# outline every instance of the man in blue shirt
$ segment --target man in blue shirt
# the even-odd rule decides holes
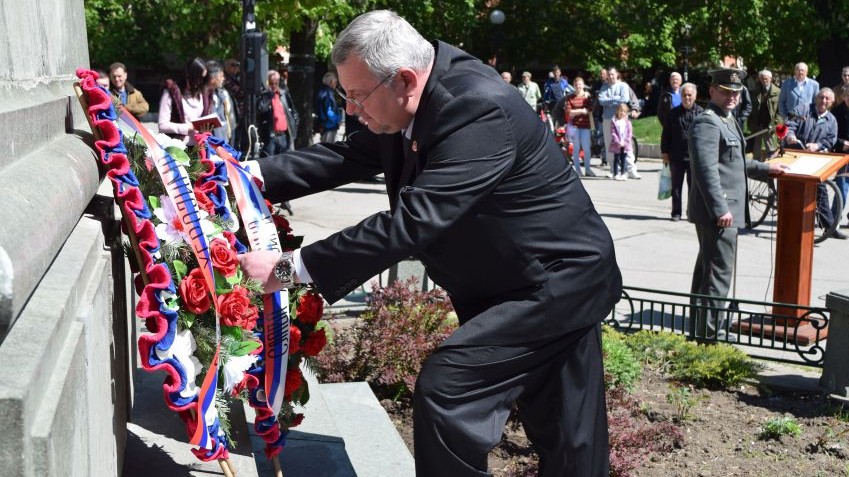
[[[804,116],[796,116],[796,119],[787,123],[788,133],[784,140],[788,148],[802,149],[812,152],[829,152],[837,141],[837,120],[829,110],[834,103],[834,92],[829,88],[822,88],[816,96],[815,106],[810,107],[808,115]],[[817,192],[817,213],[824,229],[830,228],[834,220],[825,185],[820,182]],[[844,239],[849,238],[837,230],[832,233],[833,238]]]
[[[794,78],[787,79],[782,83],[779,98],[779,114],[787,121],[791,121],[799,117],[803,117],[807,116],[820,89],[819,83],[816,81],[807,77],[808,71],[808,67],[805,63],[799,62],[794,69]]]
[[[552,70],[553,76],[548,79],[544,86],[544,100],[548,107],[552,108],[564,97],[574,92],[574,88],[571,86],[566,78],[561,76],[561,71],[559,66],[555,65]]]

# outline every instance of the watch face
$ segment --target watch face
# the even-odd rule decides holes
[[[291,286],[293,281],[292,275],[293,265],[290,257],[284,256],[276,263],[274,270],[274,274],[277,279],[284,287]]]

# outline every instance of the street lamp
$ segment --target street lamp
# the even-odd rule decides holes
[[[493,47],[493,56],[491,60],[491,65],[496,68],[497,68],[499,54],[502,41],[502,26],[507,18],[504,12],[499,9],[495,9],[491,11],[489,18],[493,28],[493,35],[492,39]]]
[[[688,56],[691,50],[690,43],[690,32],[692,27],[689,23],[685,23],[680,30],[683,37],[683,45],[680,50],[681,50],[684,56],[683,74],[683,78],[684,82],[688,82]]]
[[[493,25],[502,25],[505,21],[506,17],[503,11],[499,10],[500,9],[496,9],[491,12],[490,16],[490,20]]]

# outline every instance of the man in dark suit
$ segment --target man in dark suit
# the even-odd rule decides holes
[[[497,72],[461,50],[441,42],[428,42],[402,18],[389,11],[374,11],[358,17],[339,35],[332,54],[349,113],[356,113],[367,128],[349,136],[345,142],[319,144],[258,162],[271,201],[298,197],[384,172],[391,210],[367,217],[360,223],[292,253],[254,252],[241,256],[244,273],[262,280],[267,290],[311,280],[330,303],[340,299],[364,281],[411,255],[425,263],[428,275],[449,293],[461,325],[424,364],[414,392],[415,450],[418,477],[487,476],[487,453],[499,442],[513,402],[540,457],[540,477],[608,476],[607,426],[599,326],[621,294],[621,280],[610,235],[573,169],[564,166],[559,147],[515,88],[503,81]]]
[[[685,83],[680,89],[681,103],[665,113],[661,139],[661,152],[663,163],[670,167],[672,183],[672,200],[671,220],[676,221],[681,220],[682,210],[682,191],[685,178],[689,189],[691,182],[689,150],[687,143],[688,131],[696,116],[702,113],[703,108],[696,103],[697,87],[691,83]]]
[[[730,287],[736,251],[738,228],[744,225],[747,200],[747,175],[766,180],[770,174],[782,174],[786,166],[777,163],[769,164],[744,159],[745,143],[743,134],[733,112],[738,103],[746,72],[732,67],[711,71],[710,102],[705,111],[694,119],[689,136],[689,152],[691,160],[692,185],[688,202],[688,220],[695,224],[699,245],[699,251],[693,274],[691,293],[710,296],[710,299],[692,299],[693,311],[690,322],[690,334],[698,338],[715,339],[733,341],[734,335],[729,334],[722,309]]]

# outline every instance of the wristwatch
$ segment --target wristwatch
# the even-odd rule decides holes
[[[294,286],[296,278],[295,265],[294,266],[293,254],[290,250],[286,252],[283,252],[281,256],[276,263],[273,270],[274,275],[283,289],[290,288]]]

